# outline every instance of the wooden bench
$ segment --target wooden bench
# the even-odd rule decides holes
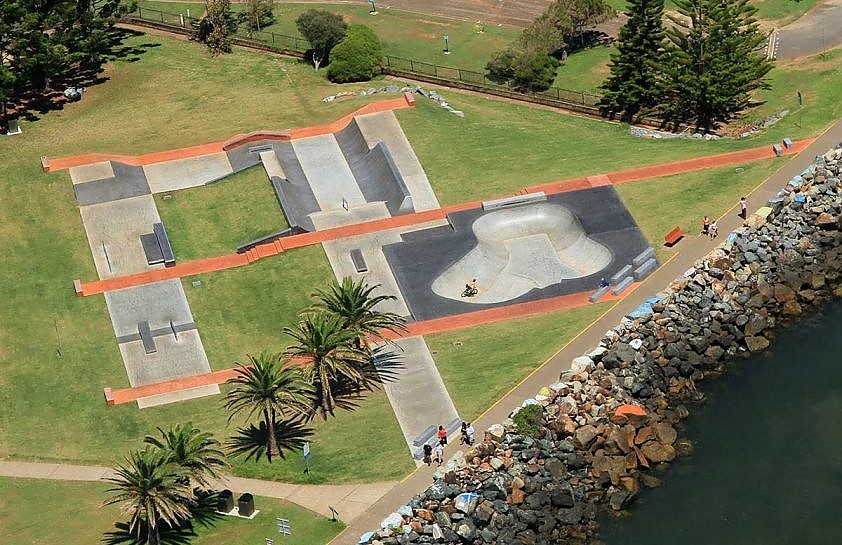
[[[367,264],[362,253],[361,249],[354,249],[350,251],[350,256],[355,268],[357,273],[363,273],[368,271]]]
[[[684,234],[680,227],[676,227],[665,235],[665,246],[671,247],[677,243],[682,237],[683,239]]]

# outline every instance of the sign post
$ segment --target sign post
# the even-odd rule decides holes
[[[445,44],[444,52],[445,56],[450,54],[449,47],[449,35],[445,34],[443,37]]]
[[[310,473],[310,442],[305,442],[303,446],[303,455],[305,463],[305,472],[309,477]]]

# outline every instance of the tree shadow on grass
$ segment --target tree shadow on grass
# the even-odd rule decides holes
[[[127,62],[137,62],[146,51],[161,45],[157,43],[149,42],[137,45],[126,45],[125,41],[129,38],[139,36],[144,33],[120,28],[111,28],[104,38],[105,50],[96,60],[81,64],[65,76],[52,79],[48,89],[26,89],[7,103],[7,118],[20,118],[32,122],[38,121],[43,115],[55,110],[63,110],[65,104],[75,101],[64,94],[64,90],[71,88],[87,88],[107,82],[109,78],[104,75],[104,67],[107,62],[122,59]]]

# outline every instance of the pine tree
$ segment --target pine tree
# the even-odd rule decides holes
[[[665,93],[664,114],[672,122],[692,122],[700,130],[710,130],[727,121],[751,105],[754,90],[768,87],[765,77],[773,65],[758,52],[766,39],[753,17],[757,10],[745,0],[674,0],[679,16],[668,16],[674,26],[667,33],[671,44],[666,62],[666,79],[669,83]]]
[[[650,109],[657,105],[659,98],[659,85],[665,41],[665,33],[662,21],[664,9],[664,0],[630,0],[626,13],[628,20],[620,31],[618,38],[619,53],[612,55],[610,67],[611,75],[603,84],[604,96],[601,104],[604,113],[611,116],[619,113],[624,120],[632,120],[640,111]]]

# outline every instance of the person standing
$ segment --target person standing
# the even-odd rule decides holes
[[[432,457],[433,447],[428,443],[423,444],[423,451],[424,455],[423,458],[423,462],[430,466],[432,462]]]
[[[438,436],[439,442],[442,446],[447,445],[447,432],[444,427],[440,425],[438,428]]]
[[[474,428],[470,422],[469,421],[466,428],[466,432],[468,445],[473,445],[475,432]]]
[[[707,215],[705,215],[703,219],[703,223],[702,232],[703,235],[708,235],[709,233],[709,229],[711,221]]]
[[[742,196],[739,202],[740,208],[740,217],[745,220],[747,217],[747,200],[745,196]]]
[[[717,221],[713,221],[709,227],[708,229],[710,238],[714,240],[717,236],[718,232],[718,228]]]
[[[462,444],[468,444],[467,423],[464,421],[462,421],[461,426],[461,435],[460,440]]]
[[[438,442],[434,448],[435,460],[438,466],[441,466],[443,459],[444,448],[441,442]]]

